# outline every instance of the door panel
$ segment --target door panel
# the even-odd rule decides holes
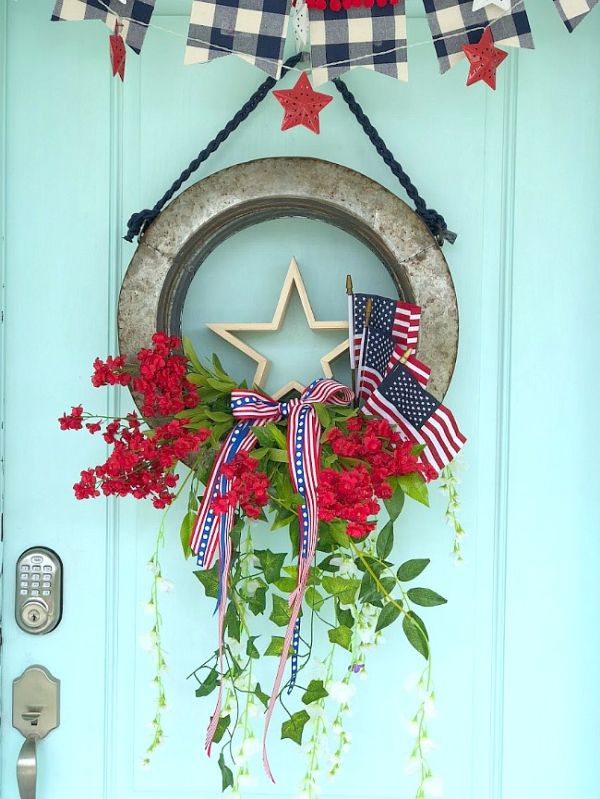
[[[440,713],[430,729],[439,746],[430,759],[450,798],[593,797],[600,773],[597,763],[599,689],[587,676],[600,651],[597,627],[598,472],[590,441],[597,441],[595,356],[598,351],[595,191],[600,174],[597,140],[600,15],[595,14],[570,38],[554,11],[529,4],[538,50],[510,56],[501,69],[497,94],[465,86],[463,65],[440,78],[431,45],[410,50],[411,82],[405,85],[359,70],[347,82],[426,198],[460,234],[455,247],[446,247],[462,314],[459,359],[448,399],[468,437],[461,473],[466,564],[455,570],[449,561],[450,531],[443,525],[443,498],[435,496],[432,511],[412,507],[403,516],[398,556],[432,556],[431,583],[451,601],[428,617],[434,649],[434,676]],[[215,622],[190,567],[181,557],[175,511],[171,514],[162,570],[175,589],[162,597],[169,711],[164,718],[166,740],[146,770],[139,765],[150,736],[152,662],[137,641],[150,625],[143,609],[151,583],[147,563],[161,515],[134,502],[75,502],[70,488],[81,469],[103,458],[97,439],[59,432],[56,419],[72,402],[111,413],[128,399],[93,389],[88,381],[93,357],[115,351],[115,311],[120,281],[134,248],[121,240],[129,214],[153,202],[259,84],[262,74],[232,57],[197,67],[182,66],[186,18],[159,12],[155,23],[179,35],[150,31],[141,59],[129,55],[125,87],[108,78],[106,31],[100,24],[48,24],[51,2],[7,3],[6,264],[5,439],[2,797],[17,798],[14,767],[22,738],[8,726],[11,680],[32,663],[42,663],[62,680],[62,725],[40,745],[40,796],[169,799],[219,795],[218,772],[201,751],[211,701],[197,701],[187,675],[216,643]],[[195,280],[186,305],[183,324],[202,346],[215,346],[202,328],[214,308],[220,319],[229,292],[231,318],[269,319],[290,257],[297,256],[317,318],[344,313],[343,284],[333,300],[329,288],[347,258],[357,282],[385,290],[390,280],[375,258],[344,233],[305,221],[282,220],[239,234],[214,252]],[[402,683],[420,665],[399,635],[390,631],[354,701],[352,748],[337,782],[323,785],[326,796],[409,798],[414,785],[401,766],[412,745],[404,723],[416,704]],[[207,164],[199,177],[241,161],[265,156],[302,155],[333,160],[363,172],[396,192],[399,188],[338,97],[323,113],[320,138],[300,129],[279,133],[281,107],[269,97]],[[21,550],[38,543],[55,548],[65,563],[64,619],[48,637],[27,636],[13,622],[14,564]],[[292,743],[278,741],[274,722],[270,747],[279,783],[271,789],[263,778],[247,795],[294,796],[304,762]],[[417,3],[408,6],[410,41],[427,42],[427,27]],[[229,291],[245,273],[253,303]],[[222,350],[230,368],[244,367],[233,353]]]

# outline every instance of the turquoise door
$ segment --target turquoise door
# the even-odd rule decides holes
[[[598,584],[600,503],[595,445],[600,438],[597,361],[600,348],[597,215],[600,174],[600,11],[569,37],[550,3],[528,2],[538,50],[511,54],[499,72],[498,92],[466,87],[464,64],[440,78],[431,45],[410,49],[411,81],[406,85],[358,70],[347,81],[428,200],[460,235],[454,247],[445,247],[460,304],[461,339],[457,366],[448,399],[470,441],[462,457],[462,519],[469,532],[463,568],[455,569],[448,556],[452,543],[439,495],[430,513],[417,507],[402,517],[401,555],[432,557],[432,583],[450,602],[430,617],[438,714],[429,731],[438,744],[430,759],[450,799],[590,799],[598,795],[600,596]],[[155,25],[176,32],[150,31],[141,59],[129,55],[125,86],[109,78],[106,29],[93,23],[50,24],[51,1],[2,0],[4,69],[3,238],[4,539],[1,780],[3,798],[16,799],[15,763],[23,738],[10,725],[12,680],[33,663],[42,664],[62,681],[61,726],[39,745],[39,799],[187,799],[220,794],[218,768],[204,757],[202,742],[210,704],[196,699],[187,676],[213,647],[216,634],[211,613],[181,552],[173,513],[161,564],[170,591],[162,595],[168,712],[163,713],[164,742],[145,769],[141,764],[152,736],[154,663],[140,645],[152,622],[144,613],[158,513],[134,502],[76,502],[70,490],[81,469],[102,459],[99,442],[90,436],[61,433],[55,419],[74,402],[109,414],[117,409],[117,396],[92,389],[89,380],[92,358],[116,351],[115,312],[120,281],[135,248],[121,240],[128,215],[152,202],[261,81],[262,75],[234,57],[195,67],[182,66],[188,2],[159,2]],[[214,307],[231,294],[229,280],[247,280],[253,308],[231,298],[232,317],[265,320],[272,309],[291,256],[298,258],[318,318],[344,312],[344,298],[318,288],[325,266],[347,258],[359,279],[387,288],[384,270],[348,236],[308,222],[285,220],[241,233],[215,252],[206,269],[214,278]],[[416,704],[403,682],[420,665],[399,634],[390,632],[356,697],[351,726],[353,741],[340,777],[323,787],[327,797],[410,799],[416,782],[402,769],[412,743],[405,726]],[[280,106],[269,98],[206,166],[211,171],[260,156],[307,155],[345,163],[397,191],[397,185],[337,97],[323,113],[320,138],[300,128],[280,134]],[[64,615],[60,626],[48,636],[28,636],[14,623],[15,564],[20,552],[37,543],[53,548],[65,562]],[[274,789],[262,778],[244,796],[295,796],[305,765],[301,750],[274,737],[271,756],[279,779]],[[201,284],[185,309],[185,324],[198,331],[206,320]],[[420,4],[409,2],[409,36],[412,43],[429,40]],[[220,350],[231,367],[246,368],[231,352]]]

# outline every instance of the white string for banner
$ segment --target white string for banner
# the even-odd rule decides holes
[[[249,55],[241,51],[214,44],[173,30],[154,23],[143,23],[129,17],[118,15],[102,0],[98,0],[99,4],[114,17],[151,29],[157,30],[180,39],[196,43],[210,49],[234,55],[247,56]],[[372,65],[373,54],[369,54],[318,65],[320,70],[332,67],[354,64],[358,66],[365,60]],[[483,31],[488,27],[505,17],[509,16],[517,10],[525,5],[525,0],[516,0],[509,11],[501,13],[489,20],[487,24],[470,28],[469,31]],[[378,51],[377,56],[385,55],[424,46],[431,46],[433,39],[431,36],[429,39],[384,50]],[[435,41],[447,41],[464,36],[466,28],[448,35],[436,37]],[[261,61],[278,65],[280,60],[261,57]],[[287,68],[287,71],[304,72],[304,68],[296,66]],[[310,52],[306,53],[310,61]]]

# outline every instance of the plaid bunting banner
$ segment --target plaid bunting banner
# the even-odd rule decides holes
[[[573,32],[575,28],[593,8],[598,2],[598,0],[554,0],[555,5],[563,21],[569,32]]]
[[[401,80],[408,80],[406,40],[406,19],[403,1],[395,5],[364,7],[353,7],[349,10],[338,11],[309,9],[312,74],[315,85],[331,80],[354,67],[365,67]]]
[[[524,0],[513,0],[512,12],[504,12],[496,6],[490,5],[477,11],[473,11],[473,0],[423,0],[442,74],[464,57],[463,45],[478,43],[485,28],[490,26],[495,44],[503,44],[507,46],[530,48],[534,47],[529,21],[524,6]]]
[[[94,19],[102,21],[113,31],[118,20],[123,26],[121,33],[127,45],[138,54],[141,50],[146,32],[154,9],[155,0],[57,0],[51,19],[55,21],[74,21]]]
[[[186,64],[210,61],[233,52],[276,78],[280,78],[283,62],[283,50],[287,33],[290,5],[290,0],[193,0],[185,59]]]

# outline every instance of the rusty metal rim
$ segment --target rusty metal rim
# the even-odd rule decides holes
[[[191,281],[208,255],[226,239],[247,227],[271,219],[296,216],[317,219],[341,228],[368,246],[377,256],[391,275],[400,297],[423,308],[419,355],[431,368],[430,390],[441,399],[447,390],[455,364],[458,342],[458,309],[450,271],[439,246],[416,214],[401,200],[378,183],[348,168],[322,160],[303,158],[272,158],[244,163],[228,168],[194,184],[175,199],[149,228],[140,242],[126,273],[119,298],[118,321],[120,351],[131,354],[146,345],[155,329],[179,335],[184,302]]]

